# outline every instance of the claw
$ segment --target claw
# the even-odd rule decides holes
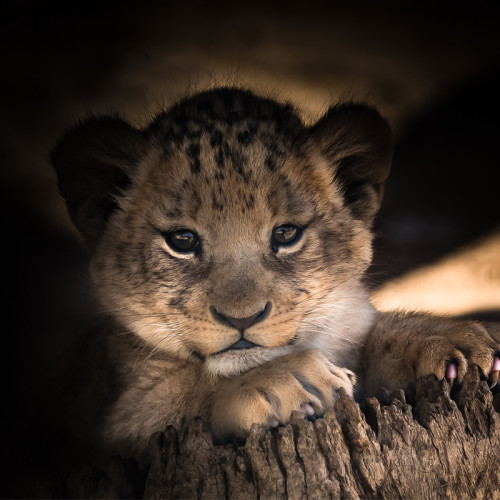
[[[497,384],[500,377],[500,359],[497,355],[494,359],[493,365],[490,374],[490,388],[492,388]]]
[[[451,362],[452,363],[449,363],[446,369],[446,372],[445,377],[448,381],[450,386],[450,391],[453,386],[455,380],[457,376],[457,367],[455,363]]]
[[[271,419],[270,423],[269,423],[271,428],[275,428],[279,426],[279,422],[278,420],[274,418],[275,419]]]
[[[311,417],[315,415],[315,411],[313,407],[308,403],[303,403],[302,406],[305,412],[308,417]]]
[[[493,365],[492,369],[492,373],[494,371],[500,371],[500,358],[495,356]]]

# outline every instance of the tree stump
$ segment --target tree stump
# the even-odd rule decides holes
[[[471,367],[455,397],[450,400],[448,384],[431,376],[418,381],[413,407],[408,404],[402,391],[395,393],[391,404],[384,405],[374,398],[366,400],[362,407],[342,392],[335,407],[313,423],[295,413],[288,425],[271,431],[255,425],[245,445],[214,445],[209,425],[199,419],[192,421],[181,436],[171,427],[153,435],[150,442],[150,467],[142,476],[134,461],[113,457],[106,472],[88,471],[68,482],[66,495],[104,498],[142,496],[146,498],[246,499],[361,498],[500,498],[500,391],[496,388],[494,394],[480,377],[478,367]]]

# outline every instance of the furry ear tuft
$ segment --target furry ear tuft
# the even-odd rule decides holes
[[[59,189],[66,202],[72,220],[81,233],[86,244],[92,249],[96,244],[106,225],[108,218],[117,207],[115,196],[130,185],[132,175],[137,164],[146,151],[147,140],[143,132],[135,129],[119,118],[107,117],[100,117],[91,119],[68,131],[51,153],[51,161],[57,173]]]
[[[388,177],[392,158],[393,147],[392,134],[386,120],[374,109],[362,104],[349,103],[331,107],[328,111],[310,130],[311,137],[332,166],[335,180],[339,182],[343,189],[346,201],[354,216],[371,225],[380,205],[383,193],[384,184]]]

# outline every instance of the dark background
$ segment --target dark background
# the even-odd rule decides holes
[[[0,96],[1,202],[5,319],[3,331],[2,389],[4,396],[3,450],[4,496],[23,494],[26,470],[43,470],[39,455],[50,449],[54,438],[38,405],[46,397],[38,384],[79,337],[87,303],[81,291],[86,259],[57,191],[56,179],[47,160],[49,151],[66,128],[89,113],[121,112],[138,126],[145,123],[160,107],[169,105],[186,92],[217,84],[240,84],[298,104],[307,120],[316,119],[331,101],[340,98],[360,99],[377,106],[392,124],[396,139],[395,161],[378,223],[375,261],[368,278],[373,287],[498,230],[500,219],[500,127],[499,123],[500,53],[499,19],[493,2],[286,2],[68,2],[64,3],[20,1],[3,2],[0,11]],[[490,317],[498,317],[498,311],[489,311]]]

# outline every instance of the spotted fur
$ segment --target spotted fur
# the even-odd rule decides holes
[[[371,261],[372,223],[380,202],[391,159],[391,135],[386,121],[374,110],[361,104],[342,104],[331,108],[314,126],[305,126],[293,108],[239,89],[216,89],[187,98],[159,116],[144,130],[136,130],[118,118],[94,118],[70,131],[54,151],[52,159],[71,215],[92,253],[91,273],[110,324],[106,347],[122,385],[102,426],[102,437],[112,449],[143,451],[151,433],[172,424],[182,427],[185,418],[200,415],[210,420],[217,436],[232,434],[244,436],[253,422],[286,422],[291,412],[309,404],[319,413],[334,402],[332,388],[344,387],[351,395],[363,343],[376,318],[361,280]],[[169,234],[182,229],[199,236],[199,245],[190,253],[181,253],[168,243]],[[301,229],[301,237],[292,246],[271,245],[273,230],[287,223]],[[230,324],[251,317],[263,317],[243,330]],[[253,344],[249,349],[230,348],[242,339]]]

